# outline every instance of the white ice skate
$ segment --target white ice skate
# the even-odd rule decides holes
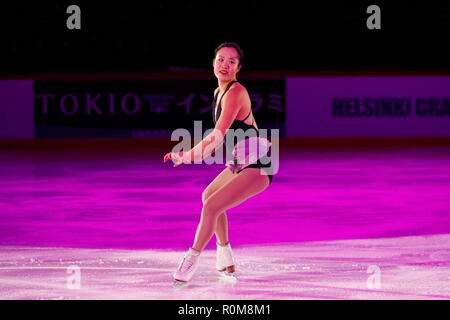
[[[218,271],[228,273],[226,274],[231,274],[235,272],[235,264],[231,247],[229,243],[223,246],[219,245],[221,244],[215,243],[217,244],[216,259],[216,268]]]
[[[177,269],[173,275],[174,280],[177,282],[183,282],[181,283],[187,282],[191,280],[198,266],[200,252],[190,248],[184,256]]]

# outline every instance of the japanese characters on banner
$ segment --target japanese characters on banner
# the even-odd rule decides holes
[[[287,114],[286,126],[287,136],[295,137],[429,137],[450,136],[450,77],[310,77],[287,78],[286,88]]]
[[[213,127],[212,112],[212,105],[214,90],[217,86],[217,81],[213,80],[88,80],[84,81],[35,81],[34,104],[35,134],[37,138],[58,137],[64,138],[77,137],[129,137],[134,138],[169,137],[174,129],[181,128],[193,131],[194,121],[202,121],[203,131]],[[267,80],[246,80],[241,82],[248,90],[252,103],[252,108],[259,127],[267,129],[280,129],[280,136],[285,134],[285,80]]]

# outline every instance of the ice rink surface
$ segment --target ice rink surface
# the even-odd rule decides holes
[[[192,281],[186,286],[174,287],[171,276],[187,248],[191,245],[201,209],[201,193],[224,166],[188,165],[175,168],[161,161],[166,150],[56,150],[0,151],[0,299],[309,299],[450,299],[450,148],[401,148],[375,148],[286,150],[281,154],[279,171],[269,188],[237,207],[229,210],[230,238],[237,261],[236,278],[221,275],[215,271],[214,239],[202,254],[200,266]]]
[[[209,250],[202,253],[201,265],[191,282],[183,286],[174,286],[170,275],[184,252],[168,250],[132,250],[8,247],[2,247],[0,274],[0,299],[152,299],[201,300],[220,299],[226,300],[255,299],[450,299],[450,235],[440,235],[361,240],[348,240],[295,243],[246,247],[235,249],[238,271],[235,277],[223,275],[214,270],[214,251]]]

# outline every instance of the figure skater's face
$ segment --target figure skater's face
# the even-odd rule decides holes
[[[218,51],[216,56],[213,61],[214,73],[218,80],[226,82],[236,79],[236,75],[239,71],[241,67],[239,64],[239,57],[238,53],[234,48],[228,47],[223,47]]]

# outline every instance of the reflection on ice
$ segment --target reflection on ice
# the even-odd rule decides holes
[[[450,297],[450,237],[450,170],[450,148],[340,148],[280,149],[280,169],[269,188],[228,211],[230,240],[236,256],[237,267],[236,278],[227,278],[215,271],[214,238],[204,253],[198,272],[186,287],[173,288],[172,273],[192,242],[202,206],[202,192],[224,167],[203,165],[174,167],[161,163],[165,150],[147,149],[118,149],[0,150],[0,299],[437,299]]]
[[[226,300],[235,299],[450,299],[450,249],[450,235],[435,235],[397,238],[270,244],[259,246],[246,246],[235,248],[237,271],[235,275],[230,276],[215,270],[215,251],[209,250],[203,251],[201,264],[192,281],[186,284],[174,286],[172,274],[185,251],[157,250],[130,250],[12,247],[0,247],[0,299],[167,299],[171,300],[222,299]],[[378,286],[372,285],[375,276],[379,281]],[[79,270],[78,274],[72,270]]]

